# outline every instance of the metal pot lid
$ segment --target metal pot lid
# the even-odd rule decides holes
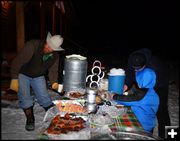
[[[98,92],[96,88],[86,88],[86,94],[92,94],[96,95]]]
[[[87,58],[83,56],[75,54],[71,54],[73,55],[67,55],[66,58],[69,59],[73,59],[86,60]]]

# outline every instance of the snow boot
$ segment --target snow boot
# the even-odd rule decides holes
[[[25,129],[28,131],[33,131],[35,128],[35,120],[33,110],[33,106],[30,107],[26,109],[23,109],[23,110],[25,114],[27,119],[26,122]]]

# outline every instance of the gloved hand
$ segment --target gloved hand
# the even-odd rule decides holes
[[[57,90],[58,90],[58,88],[59,84],[55,82],[55,83],[52,84],[52,89]]]
[[[19,85],[18,79],[12,79],[10,83],[10,89],[14,90],[14,91],[18,92],[18,91],[19,87],[18,89]]]
[[[55,82],[55,83],[52,84],[52,89],[53,89],[59,92],[60,94],[63,90],[63,85],[61,84],[59,84]]]
[[[102,92],[100,96],[102,99],[107,101],[112,100],[111,94],[109,92],[105,91],[103,92]]]

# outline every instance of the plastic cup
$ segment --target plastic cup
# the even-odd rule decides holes
[[[58,92],[60,92],[61,93],[63,89],[63,85],[61,84],[59,84],[58,87]]]

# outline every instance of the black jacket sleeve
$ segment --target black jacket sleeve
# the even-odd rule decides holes
[[[123,95],[115,94],[113,97],[114,100],[124,101],[128,102],[133,101],[138,101],[142,99],[146,94],[148,90],[147,88],[140,88],[142,89],[138,88],[133,88],[132,91],[132,93],[130,93],[127,95]]]
[[[134,82],[135,84],[135,74],[134,70],[130,67],[127,67],[125,70],[126,77],[125,78],[125,85],[129,86],[128,87],[129,90],[132,86]]]

